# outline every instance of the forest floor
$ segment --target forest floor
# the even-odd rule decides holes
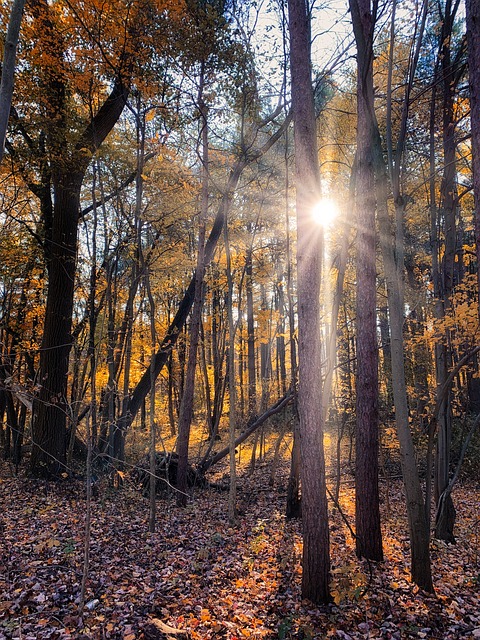
[[[458,485],[453,493],[457,511],[456,546],[432,541],[432,558],[436,596],[422,592],[410,582],[407,525],[401,481],[394,478],[381,483],[385,561],[371,565],[356,558],[354,541],[345,518],[353,525],[354,497],[352,476],[343,476],[339,502],[342,512],[330,501],[330,516],[333,604],[317,608],[300,597],[301,563],[300,523],[284,518],[288,464],[282,461],[270,486],[271,456],[250,475],[243,468],[239,473],[239,515],[237,527],[230,527],[227,516],[227,491],[199,488],[185,510],[177,507],[172,494],[157,498],[157,532],[148,534],[148,502],[128,479],[119,491],[104,484],[93,501],[90,558],[85,615],[80,620],[78,606],[83,572],[86,500],[83,482],[47,483],[14,476],[5,462],[0,469],[0,639],[115,639],[132,640],[179,639],[304,639],[416,638],[439,639],[480,638],[480,487],[471,483]]]

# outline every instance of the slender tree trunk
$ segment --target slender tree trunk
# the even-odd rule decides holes
[[[285,133],[285,169],[286,173],[285,188],[285,222],[286,244],[286,277],[289,329],[291,376],[291,388],[296,391],[297,383],[297,356],[295,328],[295,318],[292,271],[292,259],[290,229],[290,201],[289,196],[290,184],[289,161],[289,137],[288,129]],[[298,415],[297,398],[295,393],[293,412],[292,447],[289,477],[287,486],[286,517],[290,519],[301,517],[300,478],[300,447],[298,431]]]
[[[323,425],[321,413],[321,386],[319,378],[321,366],[320,329],[320,292],[323,240],[320,225],[315,229],[311,214],[311,209],[320,195],[319,172],[316,138],[316,127],[311,72],[309,19],[305,0],[288,0],[289,18],[292,95],[295,143],[297,225],[297,265],[299,386],[298,397],[300,446],[302,466],[303,571],[302,576],[302,596],[316,603],[324,603],[330,600],[329,583],[330,562],[328,518],[323,441]]]
[[[440,60],[442,75],[442,100],[443,172],[440,193],[440,212],[443,220],[444,244],[441,261],[441,267],[436,279],[438,301],[436,305],[436,317],[442,321],[451,306],[451,299],[454,289],[454,277],[456,254],[456,223],[458,200],[456,185],[456,149],[454,108],[456,88],[459,80],[458,56],[452,52],[455,16],[458,5],[450,0],[446,0],[444,10],[440,46]],[[435,464],[435,477],[434,492],[437,505],[437,523],[435,529],[435,537],[451,542],[455,542],[454,529],[456,515],[451,493],[447,494],[441,499],[443,493],[449,484],[452,430],[451,393],[446,393],[443,398],[438,418],[438,428]],[[447,328],[447,340],[435,346],[436,364],[437,394],[443,388],[451,365],[452,354],[449,345],[449,331]]]
[[[245,262],[246,292],[247,318],[247,363],[248,385],[248,419],[253,420],[257,414],[256,383],[255,356],[254,301],[253,300],[253,270],[252,249],[251,245],[247,248]],[[251,225],[249,232],[252,233]]]
[[[395,262],[394,237],[391,231],[387,205],[387,178],[381,148],[377,148],[376,154],[378,171],[379,195],[379,217],[380,239],[383,257],[390,323],[392,385],[397,435],[399,439],[403,479],[406,498],[411,552],[411,571],[413,581],[428,592],[433,592],[429,545],[430,541],[429,524],[425,511],[425,504],[418,471],[416,464],[415,449],[410,428],[408,406],[404,358],[405,348],[403,336],[404,308],[400,275]]]
[[[227,220],[224,229],[224,236],[226,256],[226,266],[228,293],[227,315],[228,319],[228,375],[229,397],[229,452],[230,474],[228,509],[228,516],[230,524],[235,525],[237,514],[236,502],[237,498],[236,460],[235,441],[236,417],[236,383],[235,360],[235,335],[236,329],[233,314],[233,290],[234,290],[232,273],[231,254],[228,233]]]
[[[185,383],[180,409],[177,446],[178,459],[177,476],[177,487],[179,491],[177,495],[177,506],[186,506],[188,485],[187,480],[188,455],[191,423],[193,415],[195,384],[196,365],[203,305],[204,255],[206,228],[206,220],[208,215],[209,193],[208,123],[207,114],[207,107],[204,101],[203,94],[205,78],[205,64],[202,62],[198,98],[198,103],[201,116],[202,164],[202,183],[196,265],[193,309],[191,317],[189,349]]]
[[[387,134],[387,143],[390,173],[392,177],[392,187],[395,203],[395,218],[392,231],[387,202],[389,191],[387,168],[384,158],[378,126],[375,120],[375,139],[374,153],[377,184],[379,229],[385,276],[390,327],[390,352],[393,400],[397,433],[399,439],[403,479],[406,497],[411,551],[411,571],[414,582],[429,592],[433,592],[429,548],[429,521],[425,512],[425,505],[415,457],[415,450],[410,429],[404,358],[405,347],[403,334],[404,316],[404,276],[403,199],[400,192],[400,171],[405,139],[406,123],[408,108],[403,110],[403,119],[395,157],[392,152],[390,111],[388,115]],[[407,85],[405,99],[408,104],[409,88]],[[391,87],[389,81],[388,98],[389,104]],[[410,72],[409,86],[414,77]],[[393,35],[390,45],[393,49]],[[392,34],[394,17],[392,16]]]
[[[383,560],[382,540],[380,524],[378,473],[378,356],[376,329],[376,274],[375,189],[373,157],[374,125],[373,56],[373,36],[375,21],[369,0],[349,0],[357,48],[357,150],[356,197],[357,222],[356,305],[357,349],[356,400],[357,427],[356,432],[356,550],[358,556],[376,560]]]
[[[25,0],[13,0],[4,46],[4,52],[1,70],[0,91],[0,164],[4,156],[5,141],[13,93],[16,53]]]
[[[479,310],[480,308],[480,114],[480,0],[465,0],[466,12],[468,49],[469,82],[470,96],[470,111],[472,138],[473,179],[475,208],[475,233],[477,264],[477,276],[479,296]]]
[[[211,262],[224,225],[227,213],[232,203],[234,194],[244,168],[264,155],[275,143],[279,139],[291,120],[288,116],[285,121],[260,149],[251,150],[237,160],[231,172],[224,192],[210,233],[205,245],[204,264],[206,268]],[[171,351],[175,345],[193,304],[195,284],[195,276],[193,276],[178,307],[177,312],[168,329],[154,358],[154,372],[157,377],[165,364]],[[123,411],[119,421],[123,428],[128,428],[141,406],[143,400],[147,395],[150,385],[150,372],[146,371],[136,386],[133,392],[127,407]]]

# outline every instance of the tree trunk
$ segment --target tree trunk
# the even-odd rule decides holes
[[[84,176],[92,155],[100,146],[117,121],[124,107],[128,91],[119,76],[110,94],[78,139],[76,146],[72,150],[63,128],[64,86],[58,83],[52,88],[52,109],[57,105],[60,112],[53,114],[59,124],[55,129],[55,144],[64,143],[65,154],[69,149],[73,157],[53,170],[53,195],[54,201],[51,219],[46,219],[45,249],[48,277],[48,286],[38,379],[39,391],[34,403],[30,468],[31,475],[42,477],[56,477],[66,470],[66,421],[69,410],[67,399],[67,383],[70,351],[72,344],[71,332],[76,268],[78,223],[80,207],[80,193]],[[48,197],[43,199],[46,205],[45,215],[50,213]],[[46,19],[46,28],[53,28]],[[56,43],[54,35],[51,42]]]
[[[373,51],[373,34],[375,22],[369,0],[349,0],[357,48],[357,137],[356,208],[357,212],[356,305],[357,347],[356,400],[357,427],[356,432],[356,551],[358,556],[374,560],[383,560],[380,520],[378,479],[378,355],[376,329],[376,272],[375,193],[373,154],[374,130]]]
[[[285,154],[284,158],[286,175],[285,186],[285,223],[286,245],[286,279],[289,328],[291,375],[291,387],[294,391],[297,387],[297,354],[295,330],[295,316],[292,271],[292,259],[290,229],[290,201],[289,197],[290,185],[289,162],[289,136],[288,129],[285,133]],[[301,518],[300,475],[300,448],[298,432],[298,410],[296,394],[294,398],[293,419],[292,448],[290,470],[287,488],[286,511],[286,518]]]
[[[442,321],[451,306],[451,299],[454,289],[454,277],[456,253],[456,223],[458,200],[456,185],[456,149],[454,108],[456,87],[459,79],[459,65],[458,54],[454,55],[452,50],[456,9],[451,0],[447,0],[445,4],[440,43],[440,60],[442,75],[442,103],[443,171],[440,194],[440,213],[443,222],[444,242],[440,269],[435,278],[437,284],[435,293],[437,297],[436,317]],[[440,499],[449,483],[451,456],[452,422],[450,393],[446,393],[442,401],[438,419],[438,429],[435,465],[435,480],[434,491],[437,504],[437,521],[434,537],[450,542],[454,542],[455,511],[450,493]],[[442,389],[447,378],[452,356],[448,336],[450,330],[446,329],[448,338],[435,346],[437,392]],[[444,510],[444,514],[438,512]]]
[[[237,510],[236,503],[237,497],[236,459],[235,442],[236,416],[236,383],[235,360],[235,338],[236,328],[233,313],[233,293],[234,289],[232,271],[232,264],[227,221],[226,219],[224,230],[224,237],[226,257],[226,269],[228,293],[227,311],[228,323],[228,376],[229,398],[229,466],[230,474],[228,508],[228,515],[229,521],[232,526],[236,524]]]
[[[413,581],[428,592],[433,592],[429,546],[430,539],[429,524],[425,511],[425,504],[416,462],[415,450],[410,429],[404,359],[405,348],[403,334],[404,307],[401,283],[399,282],[400,272],[396,267],[393,236],[389,222],[386,198],[387,190],[387,178],[384,164],[382,172],[383,156],[381,149],[377,147],[376,156],[377,160],[379,191],[379,217],[380,237],[387,288],[387,297],[390,321],[392,384],[395,411],[396,431],[399,439],[403,479],[406,498],[411,551],[411,571]]]
[[[250,246],[246,250],[245,267],[246,289],[247,319],[247,367],[248,389],[248,419],[254,419],[257,413],[256,388],[255,353],[254,306],[253,293],[252,256],[252,247]],[[250,225],[249,233],[253,232]]]
[[[466,0],[465,4],[466,10],[468,53],[470,99],[470,110],[472,141],[473,179],[475,210],[475,233],[477,264],[477,277],[479,296],[479,310],[480,308],[480,0]]]
[[[4,156],[5,141],[13,93],[16,53],[20,30],[21,23],[25,0],[13,0],[4,46],[4,54],[1,69],[0,92],[0,164]]]
[[[30,468],[33,475],[44,477],[57,476],[66,470],[66,421],[68,410],[67,397],[67,379],[69,363],[69,356],[72,344],[71,331],[76,263],[77,239],[77,225],[80,197],[80,189],[84,174],[60,175],[54,186],[54,202],[52,235],[49,244],[49,259],[47,265],[49,282],[47,295],[43,336],[41,348],[38,382],[40,389],[34,404],[34,425],[32,437],[33,443]]]
[[[177,450],[178,456],[177,479],[177,487],[179,491],[177,495],[177,504],[184,507],[187,503],[188,491],[187,473],[190,432],[193,413],[196,368],[203,304],[204,258],[206,226],[206,220],[208,215],[209,193],[209,168],[207,107],[203,98],[205,66],[202,62],[198,98],[198,103],[201,116],[202,136],[202,183],[196,265],[193,309],[191,317],[189,349],[185,383],[179,414]]]
[[[294,121],[296,181],[297,237],[298,344],[299,374],[298,406],[300,423],[299,428],[301,457],[303,540],[302,596],[316,603],[326,603],[330,600],[329,583],[330,562],[328,518],[323,441],[323,423],[321,415],[321,386],[319,378],[321,366],[320,329],[320,291],[323,242],[321,227],[314,227],[311,210],[320,195],[319,170],[316,139],[316,127],[311,72],[309,19],[305,0],[288,0],[289,18],[292,95],[292,105]]]

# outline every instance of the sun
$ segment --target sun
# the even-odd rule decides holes
[[[321,198],[312,208],[311,215],[316,224],[323,226],[325,228],[331,226],[339,214],[338,205],[332,198]]]

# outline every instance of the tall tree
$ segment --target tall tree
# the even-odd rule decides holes
[[[181,402],[179,416],[177,449],[178,455],[177,487],[179,491],[176,502],[180,506],[187,506],[187,473],[190,430],[193,414],[196,366],[197,362],[197,351],[199,342],[203,303],[205,233],[209,202],[208,149],[208,108],[204,100],[205,76],[205,61],[201,61],[197,104],[200,114],[201,143],[202,175],[202,182],[199,209],[199,227],[197,245],[197,259],[195,273],[194,297],[189,336],[190,338],[187,369],[183,395]]]
[[[6,36],[4,47],[4,55],[1,69],[0,92],[0,162],[2,161],[5,147],[5,140],[8,123],[13,92],[16,53],[20,30],[22,16],[25,3],[25,0],[13,0]]]
[[[370,0],[349,0],[357,49],[357,129],[356,184],[357,255],[356,310],[357,345],[356,398],[357,427],[356,432],[356,551],[358,556],[376,560],[383,560],[382,540],[380,522],[378,476],[378,354],[376,328],[376,249],[375,216],[376,209],[373,146],[375,133],[374,126],[373,41],[377,3],[371,4]]]
[[[395,152],[392,138],[391,85],[394,40],[395,4],[393,5],[389,63],[389,78],[387,92],[387,156],[395,207],[395,220],[393,233],[389,214],[388,201],[389,187],[387,173],[378,126],[375,120],[375,170],[377,182],[379,231],[384,267],[390,325],[390,353],[393,397],[395,409],[395,423],[400,446],[402,472],[407,505],[411,554],[411,571],[414,582],[428,591],[433,591],[429,549],[429,519],[427,518],[410,425],[405,372],[403,327],[404,323],[404,244],[403,231],[405,199],[401,190],[401,175],[406,139],[409,99],[423,35],[425,12],[423,12],[422,26],[412,42],[413,55],[409,56],[410,64],[405,90],[405,98]]]
[[[298,347],[298,401],[300,446],[302,465],[301,477],[302,491],[303,551],[302,596],[316,603],[324,603],[329,601],[329,573],[330,567],[328,513],[326,493],[325,466],[323,443],[323,427],[321,407],[321,383],[319,379],[321,368],[320,327],[320,293],[323,240],[321,226],[315,227],[312,217],[312,208],[320,196],[319,168],[316,137],[316,124],[311,72],[311,42],[310,21],[306,0],[288,0],[289,18],[292,104],[294,126],[296,181],[297,245]]]
[[[443,238],[437,238],[433,248],[438,251],[433,275],[436,300],[435,317],[442,322],[451,309],[455,285],[455,273],[458,247],[457,228],[458,209],[456,117],[455,113],[456,91],[464,69],[464,40],[457,44],[455,36],[455,22],[459,4],[458,0],[446,0],[443,7],[439,4],[439,16],[441,23],[439,46],[439,65],[441,72],[441,102],[443,162],[439,206],[437,213],[436,230],[432,225],[432,237],[443,228]],[[440,404],[435,465],[435,481],[434,488],[437,510],[435,537],[454,543],[455,508],[450,493],[445,491],[449,484],[452,436],[452,400],[451,389],[446,393],[442,393],[452,362],[451,333],[447,327],[446,340],[435,345],[435,356],[437,391],[437,400]]]
[[[473,179],[475,210],[475,233],[477,264],[477,278],[479,294],[479,309],[480,307],[480,116],[479,112],[480,108],[480,0],[465,0],[466,11],[469,77],[470,93],[470,111],[472,138]]]
[[[39,199],[43,226],[43,247],[48,277],[48,287],[37,384],[39,390],[34,406],[32,435],[33,443],[30,469],[33,475],[54,476],[65,470],[66,425],[69,411],[67,399],[67,380],[72,339],[72,320],[76,270],[78,226],[82,185],[92,158],[116,124],[125,106],[135,64],[141,57],[138,47],[134,58],[134,42],[143,42],[145,19],[141,5],[102,8],[108,12],[108,20],[88,3],[76,9],[61,3],[41,0],[30,7],[29,21],[25,23],[25,39],[31,38],[32,46],[24,47],[23,69],[29,71],[41,89],[27,100],[18,99],[12,140],[7,142],[8,151],[27,179],[28,186]],[[82,45],[97,51],[98,57],[81,55]],[[96,41],[94,35],[99,28],[103,42]],[[29,109],[32,97],[37,101],[37,108]],[[39,130],[38,140],[33,138],[35,127]],[[110,88],[105,95],[105,85]]]

